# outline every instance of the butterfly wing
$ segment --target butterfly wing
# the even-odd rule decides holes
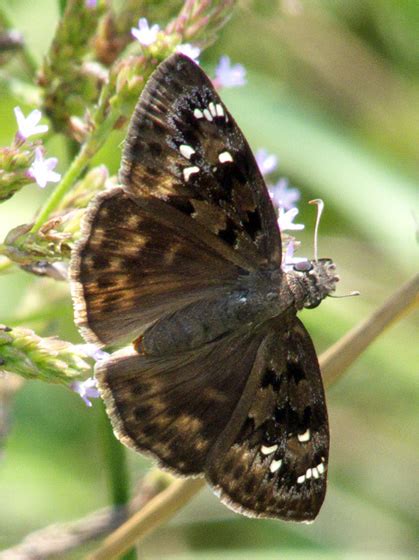
[[[270,263],[281,263],[281,242],[275,214],[267,190],[246,140],[218,96],[208,78],[196,64],[183,55],[176,54],[160,65],[145,87],[133,116],[124,152],[121,173],[122,187],[100,194],[89,207],[83,228],[83,237],[73,253],[71,269],[72,289],[76,312],[76,320],[86,339],[98,343],[111,344],[137,337],[152,322],[184,305],[213,296],[217,290],[220,296],[239,275]]]
[[[121,179],[126,190],[139,197],[156,197],[183,213],[233,249],[241,253],[253,269],[268,263],[281,266],[281,245],[276,216],[265,184],[251,151],[242,133],[216,92],[211,82],[197,64],[184,55],[174,54],[160,65],[149,80],[142,93],[131,122],[123,156]]]
[[[139,199],[135,200],[120,188],[113,188],[99,195],[90,207],[84,222],[82,239],[74,251],[71,264],[72,292],[75,305],[76,321],[86,339],[95,343],[108,344],[120,342],[128,337],[135,338],[151,323],[162,316],[197,300],[210,297],[215,291],[219,296],[236,279],[241,270],[240,266],[223,257],[223,247],[209,247],[200,231],[184,230],[181,222],[167,217],[161,201],[156,201],[157,208],[141,205]]]
[[[255,366],[256,358],[265,335],[259,334],[255,336],[229,336],[192,351],[165,357],[152,357],[140,355],[132,348],[122,350],[115,353],[107,360],[98,363],[96,369],[98,384],[117,437],[126,445],[138,451],[148,453],[159,460],[160,465],[182,475],[198,475],[203,473],[208,452],[228,423]]]
[[[211,450],[206,465],[206,476],[223,502],[231,508],[249,516],[281,518],[286,520],[309,521],[315,518],[325,497],[329,442],[328,420],[322,381],[315,351],[309,335],[300,321],[293,316],[284,324],[275,326],[264,348],[263,367],[259,367],[260,376],[256,381],[255,392],[251,395],[243,395],[243,401],[239,403],[224,432]]]

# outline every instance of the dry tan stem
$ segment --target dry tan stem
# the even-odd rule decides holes
[[[355,360],[371,343],[381,333],[394,322],[413,309],[418,303],[419,275],[416,275],[391,296],[387,301],[364,321],[350,331],[321,355],[319,360],[325,385],[329,386],[338,379]]]
[[[91,513],[84,517],[72,522],[54,524],[28,534],[21,543],[6,550],[0,552],[0,560],[28,560],[54,558],[60,558],[71,550],[78,548],[84,544],[105,536],[112,532],[132,515],[144,507],[146,503],[159,494],[173,482],[174,477],[158,469],[152,469],[140,482],[128,507],[107,507]]]
[[[106,539],[101,547],[88,557],[88,560],[108,560],[116,558],[128,550],[136,542],[158,527],[165,521],[171,518],[180,509],[189,502],[192,497],[203,487],[205,483],[203,479],[179,479],[175,481],[166,489],[151,500],[146,505]]]
[[[320,356],[320,362],[326,386],[330,386],[355,360],[368,345],[387,327],[393,322],[399,319],[415,305],[419,287],[419,274],[405,284],[365,321],[352,330],[328,350]],[[201,479],[176,480],[169,487],[147,503],[145,507],[134,515],[107,538],[99,549],[89,556],[89,560],[111,560],[118,557],[171,517],[180,509],[204,486],[205,482]]]

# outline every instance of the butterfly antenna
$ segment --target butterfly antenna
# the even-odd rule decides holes
[[[322,199],[316,199],[309,201],[309,204],[316,205],[317,205],[317,214],[315,226],[314,237],[314,261],[316,261],[317,263],[318,257],[318,230],[321,217],[324,207],[324,203]]]
[[[355,296],[359,296],[360,294],[360,292],[358,291],[352,291],[351,293],[342,295],[333,295],[329,294],[328,297],[337,298],[337,299],[351,297]]]

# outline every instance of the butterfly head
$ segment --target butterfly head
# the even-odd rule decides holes
[[[336,273],[336,267],[332,260],[328,258],[322,258],[322,259],[306,261],[297,263],[293,266],[293,274],[297,279],[299,283],[304,289],[304,298],[303,307],[311,309],[317,307],[323,299],[335,291],[336,285],[340,278]]]

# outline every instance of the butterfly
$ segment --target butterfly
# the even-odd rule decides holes
[[[160,466],[180,476],[204,476],[221,501],[234,511],[250,516],[306,521],[314,520],[325,497],[329,444],[328,419],[319,365],[311,338],[296,314],[299,309],[315,307],[336,288],[335,266],[330,259],[308,261],[285,273],[282,268],[281,238],[276,215],[265,184],[248,143],[203,70],[188,57],[176,53],[160,64],[145,86],[131,120],[122,158],[120,185],[100,193],[87,209],[81,239],[72,256],[71,275],[76,322],[86,340],[103,346],[129,344],[95,366],[98,385],[117,437],[128,447],[155,458]]]

